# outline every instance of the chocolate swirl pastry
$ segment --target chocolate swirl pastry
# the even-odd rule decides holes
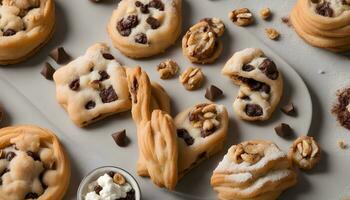
[[[182,40],[182,45],[183,53],[191,62],[203,64],[212,63],[218,58],[222,51],[222,43],[220,40],[220,38],[223,34],[225,30],[225,26],[221,20],[217,18],[206,18],[191,27],[186,33]]]
[[[25,60],[34,54],[50,39],[53,34],[55,21],[55,9],[53,0],[2,0],[0,3],[0,64],[4,65],[17,63]]]
[[[234,54],[231,59],[227,62],[222,70],[223,74],[231,78],[234,83],[240,86],[239,92],[233,104],[233,108],[238,117],[245,120],[252,121],[263,121],[269,119],[274,111],[280,100],[283,90],[283,81],[282,76],[274,62],[270,59],[266,57],[260,49],[252,48],[247,48]]]
[[[57,137],[49,131],[35,126],[25,125],[27,126],[17,126],[0,129],[0,195],[1,199],[14,200],[32,199],[49,200],[53,199],[58,200],[62,199],[69,185],[70,175],[70,168],[69,161]]]

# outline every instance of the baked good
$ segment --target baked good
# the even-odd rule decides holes
[[[128,81],[128,85],[132,101],[132,117],[136,124],[139,150],[139,157],[137,165],[137,171],[140,176],[149,176],[154,183],[160,187],[164,187],[170,189],[174,189],[178,179],[178,170],[177,166],[178,158],[178,152],[176,136],[176,130],[174,122],[171,116],[165,112],[158,109],[152,111],[151,102],[151,84],[147,74],[139,67],[132,69],[128,69],[127,75]]]
[[[226,109],[223,105],[219,105],[212,103],[202,103],[189,108],[178,114],[175,118],[175,123],[177,130],[177,134],[179,157],[178,166],[179,176],[183,175],[204,160],[210,157],[221,150],[225,141],[228,129],[228,114]]]
[[[332,107],[331,111],[336,118],[340,125],[344,127],[345,128],[350,130],[350,105],[349,107],[350,101],[350,87],[346,87],[337,91],[336,98],[337,98],[336,101]]]
[[[240,86],[239,92],[233,104],[233,109],[239,118],[250,121],[263,121],[269,119],[277,106],[283,93],[283,82],[282,75],[272,60],[265,56],[262,50],[255,48],[248,48],[241,51],[236,52],[226,63],[222,70],[222,74],[228,76],[235,84]]]
[[[304,170],[310,170],[320,161],[321,157],[321,150],[319,144],[315,141],[313,137],[305,136],[301,136],[295,140],[290,148],[288,155],[289,158],[292,164],[297,167]]]
[[[211,184],[216,192],[218,193],[218,199],[223,200],[275,200],[286,189],[297,183],[297,174],[292,170],[286,154],[278,148],[279,147],[270,141],[250,140],[230,147],[227,153],[214,171],[211,180]]]
[[[113,114],[129,110],[131,106],[127,84],[125,69],[118,63],[110,53],[109,48],[106,44],[101,43],[97,43],[88,48],[85,55],[79,57],[68,64],[60,68],[55,72],[53,77],[56,85],[56,96],[58,103],[62,105],[67,111],[70,118],[75,124],[82,127]]]
[[[292,11],[290,19],[298,35],[311,45],[337,52],[346,51],[350,49],[350,2],[347,0],[298,0],[298,1]]]
[[[182,0],[122,0],[118,5],[117,9],[113,11],[112,16],[108,24],[107,30],[115,48],[119,49],[126,56],[134,58],[143,58],[152,56],[164,52],[170,45],[174,44],[181,31],[181,24]]]
[[[220,19],[216,18],[205,18],[190,28],[183,37],[182,42],[182,46],[183,54],[193,63],[205,64],[212,63],[218,58],[222,51],[223,47],[220,37],[222,36],[225,30],[225,25]]]
[[[35,54],[51,37],[53,35],[55,22],[55,9],[53,0],[2,0],[0,4],[0,64],[4,65],[17,63],[25,60]]]
[[[16,126],[0,129],[0,189],[0,199],[7,200],[39,199],[42,200],[58,200],[62,199],[69,185],[70,175],[70,169],[69,160],[57,137],[50,131],[36,126],[28,125]]]

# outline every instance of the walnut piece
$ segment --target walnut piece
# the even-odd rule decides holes
[[[115,173],[113,177],[113,182],[119,185],[122,185],[126,183],[126,181],[123,175],[119,173]]]
[[[288,157],[294,165],[301,169],[305,170],[309,170],[311,169],[319,162],[321,154],[321,150],[318,144],[314,139],[313,137],[305,136],[301,136],[294,141],[293,144],[290,149],[288,155]]]
[[[180,75],[179,80],[187,90],[194,90],[200,88],[203,82],[204,76],[204,75],[199,67],[189,67]]]
[[[241,162],[246,162],[250,164],[254,164],[258,162],[264,155],[264,149],[260,146],[256,144],[248,143],[241,143],[237,145],[235,152],[233,156],[233,161],[238,164],[243,163]]]
[[[262,19],[267,20],[271,17],[271,10],[268,8],[264,8],[260,11],[260,15]]]
[[[276,40],[278,39],[280,35],[278,31],[276,29],[272,28],[266,28],[265,30],[266,34],[268,37],[269,38],[272,40]]]
[[[252,14],[248,8],[240,8],[235,10],[234,10],[229,13],[229,17],[233,23],[234,23],[239,26],[247,26],[253,23],[254,21],[253,15]]]
[[[162,79],[169,79],[173,77],[177,74],[179,70],[179,66],[178,65],[174,60],[169,59],[160,63],[157,67],[157,71],[159,72],[161,80]]]

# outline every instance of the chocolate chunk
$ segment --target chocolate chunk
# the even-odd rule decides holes
[[[64,64],[70,61],[71,60],[71,56],[67,54],[63,47],[60,47],[56,48],[50,52],[49,56],[56,61],[57,64]]]
[[[139,33],[135,35],[135,41],[136,43],[145,44],[147,43],[147,38],[146,34],[142,33]]]
[[[293,133],[293,131],[289,125],[284,123],[282,123],[280,124],[274,128],[277,135],[278,135],[283,138],[287,138],[290,137]]]
[[[105,71],[104,70],[102,71],[97,72],[99,73],[100,77],[99,81],[103,81],[110,78],[109,74]]]
[[[247,104],[245,110],[246,114],[251,117],[255,117],[263,115],[263,110],[261,106],[257,104]]]
[[[260,91],[264,92],[268,94],[269,94],[271,89],[270,90],[270,86],[266,84],[262,84],[261,89],[260,87]]]
[[[206,90],[205,97],[210,100],[213,101],[222,96],[223,95],[223,91],[217,87],[213,85],[210,85]]]
[[[100,91],[99,95],[103,103],[109,103],[117,100],[118,98],[117,93],[116,95],[115,91],[112,86],[111,86],[106,89],[101,90],[101,93]]]
[[[149,7],[152,7],[157,9],[161,11],[164,11],[164,5],[162,1],[160,0],[151,0],[153,1],[149,2]]]
[[[95,193],[99,195],[101,190],[103,189],[100,185],[96,185],[94,188]]]
[[[267,58],[268,59],[266,59],[260,64],[258,68],[270,79],[272,80],[276,80],[278,77],[279,73],[275,64],[273,61]]]
[[[251,100],[249,96],[245,95],[241,97],[238,97],[243,100],[247,100],[247,101]]]
[[[281,111],[288,115],[292,115],[295,114],[295,109],[293,103],[292,104],[291,102],[287,104],[281,108]]]
[[[131,29],[135,27],[139,24],[139,21],[137,15],[130,15],[126,18],[127,19],[123,18],[117,23],[117,27],[116,27],[118,31],[121,35],[125,37],[130,35],[131,33]]]
[[[237,76],[238,77],[233,77],[236,79],[247,85],[248,85],[249,88],[254,91],[259,91],[269,93],[270,91],[270,86],[269,86],[266,84],[255,80],[250,78],[248,78]]]
[[[136,1],[135,4],[136,7],[140,7],[144,4],[142,2],[138,1]]]
[[[89,110],[95,108],[96,104],[94,101],[91,100],[89,101],[85,104],[85,109]]]
[[[243,71],[249,72],[255,69],[255,67],[251,65],[247,64],[248,65],[243,65],[242,68]]]
[[[109,60],[113,60],[114,58],[114,56],[108,53],[103,53],[102,55],[105,59]]]
[[[106,173],[112,178],[114,177],[115,173],[114,171],[110,171]]]
[[[129,142],[129,140],[126,135],[126,131],[125,129],[121,131],[119,131],[117,132],[112,134],[112,136],[115,142],[118,146],[123,147],[127,146]]]
[[[33,160],[37,161],[41,160],[40,159],[39,155],[31,151],[27,151],[27,155],[33,158]]]
[[[160,22],[155,18],[150,16],[150,17],[147,18],[146,22],[150,25],[152,29],[156,29],[160,27]]]
[[[11,36],[16,34],[16,31],[12,29],[8,29],[3,32],[3,36]]]
[[[30,192],[26,194],[24,199],[36,199],[40,196],[38,194],[31,192]]]
[[[135,77],[132,82],[132,84],[130,88],[131,93],[132,93],[134,101],[133,99],[134,104],[135,103],[137,103],[137,93],[139,85],[137,80]]]
[[[149,7],[146,3],[146,5],[141,5],[140,7],[140,11],[145,14],[148,14],[149,12],[148,6]]]
[[[6,159],[9,161],[11,161],[15,156],[16,158],[16,153],[12,152],[8,152],[6,155]]]
[[[193,145],[194,142],[194,138],[190,135],[186,129],[177,129],[177,135],[178,137],[183,139],[187,145],[188,146]]]
[[[53,80],[53,75],[55,71],[55,69],[47,62],[45,62],[45,64],[40,73],[48,80]]]
[[[74,91],[75,91],[79,90],[80,86],[80,82],[79,78],[75,79],[69,84],[70,89]]]
[[[331,17],[333,16],[333,10],[330,6],[330,3],[325,1],[324,3],[323,1],[323,3],[316,6],[316,10],[317,14],[322,15],[320,16]]]

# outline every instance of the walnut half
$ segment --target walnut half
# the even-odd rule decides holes
[[[288,155],[289,160],[291,161],[294,166],[296,166],[301,169],[305,170],[309,170],[313,168],[319,161],[321,156],[321,150],[318,144],[314,139],[313,137],[305,136],[301,136],[294,141],[292,146],[290,148]]]
[[[246,143],[242,143],[238,144],[233,155],[233,161],[238,164],[243,163],[241,162],[246,162],[250,164],[254,164],[261,160],[262,157],[264,157],[264,149],[258,144],[250,143],[248,142],[244,142]]]

